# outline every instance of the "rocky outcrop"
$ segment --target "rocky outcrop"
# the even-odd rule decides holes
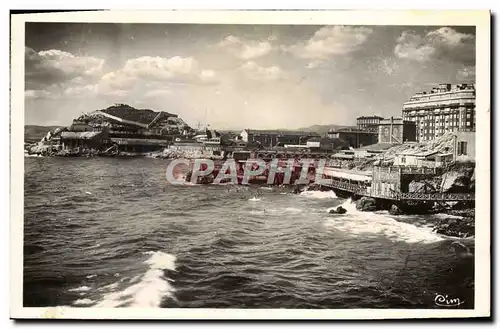
[[[339,206],[335,209],[331,209],[329,212],[329,213],[334,214],[344,214],[348,211],[346,209],[341,206]]]
[[[390,210],[389,208],[389,213],[392,215],[401,215],[403,213],[401,209],[395,204],[392,204]]]
[[[443,235],[452,236],[463,238],[471,237],[475,235],[475,219],[473,215],[467,214],[463,217],[456,217],[444,218],[438,221],[435,225],[433,231]],[[472,209],[468,212],[472,213],[475,211]]]
[[[378,210],[376,200],[373,198],[367,197],[363,197],[357,201],[356,202],[356,209],[360,211],[374,211]]]
[[[441,188],[444,193],[471,193],[471,187],[473,192],[475,189],[475,168],[471,167],[463,167],[444,173],[442,177],[442,184]]]

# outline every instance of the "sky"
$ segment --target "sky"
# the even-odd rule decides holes
[[[475,83],[475,28],[460,26],[366,26],[248,25],[45,23],[27,23],[25,49],[25,123],[40,125],[69,125],[73,119],[84,113],[106,108],[116,103],[125,103],[140,109],[148,108],[177,114],[193,127],[209,125],[216,129],[245,129],[297,128],[320,124],[355,125],[356,117],[363,115],[401,116],[402,104],[416,92],[429,90],[438,83]]]

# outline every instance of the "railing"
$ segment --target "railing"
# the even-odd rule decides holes
[[[333,180],[328,184],[322,184],[325,186],[345,191],[359,195],[391,200],[404,200],[427,201],[471,201],[475,200],[475,194],[459,193],[401,193],[395,192],[385,193],[381,193],[374,191],[370,191],[364,186],[351,183]]]
[[[468,201],[475,200],[475,194],[459,193],[401,193],[397,196],[399,200],[419,200],[442,201]]]

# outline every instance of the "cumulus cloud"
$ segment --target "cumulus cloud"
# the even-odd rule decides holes
[[[116,71],[109,72],[102,77],[99,83],[99,91],[104,94],[112,93],[116,89],[123,90],[132,89],[143,86],[145,87],[152,84],[162,84],[175,83],[208,84],[212,84],[217,82],[217,76],[214,70],[200,70],[198,61],[192,57],[183,57],[177,56],[170,58],[144,56],[142,57],[127,60],[122,68]]]
[[[33,99],[44,98],[48,98],[52,95],[50,93],[44,90],[26,90],[24,94],[26,99]]]
[[[423,62],[432,59],[440,59],[449,60],[467,63],[473,63],[475,56],[475,39],[474,35],[470,34],[461,33],[449,27],[443,27],[427,33],[423,36],[409,31],[403,31],[401,35],[397,38],[397,43],[394,50],[395,55],[399,57]]]
[[[147,98],[154,98],[167,96],[172,94],[172,91],[168,89],[158,89],[154,90],[150,90],[145,93],[144,97]]]
[[[88,97],[93,96],[97,93],[98,89],[97,85],[91,84],[87,84],[89,85],[81,85],[71,86],[67,87],[64,91],[64,95],[71,97]]]
[[[277,80],[283,78],[284,74],[283,70],[277,66],[263,67],[252,61],[249,61],[242,65],[239,69],[247,78],[255,80]]]
[[[335,26],[325,26],[316,31],[312,37],[306,41],[287,47],[283,47],[283,50],[289,52],[298,57],[312,60],[306,67],[311,68],[316,67],[329,57],[346,54],[356,50],[364,43],[366,42],[369,36],[373,31],[371,28],[355,26],[343,26],[337,25]]]
[[[86,79],[91,79],[101,75],[105,60],[100,58],[89,56],[77,56],[68,52],[54,49],[40,51],[38,52],[26,46],[25,51],[25,78],[28,88],[35,86],[39,87],[45,85],[49,85],[59,83],[64,83],[75,78]]]
[[[270,53],[272,49],[271,42],[276,40],[276,37],[273,35],[268,38],[268,41],[261,41],[243,40],[233,35],[229,35],[222,40],[218,45],[223,48],[227,49],[237,57],[244,60],[254,59],[260,57],[264,56]]]

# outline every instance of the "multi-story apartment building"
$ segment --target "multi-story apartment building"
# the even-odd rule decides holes
[[[383,120],[383,117],[372,115],[374,116],[361,116],[357,118],[357,128],[360,130],[372,131],[373,132],[378,132],[378,127],[381,120]]]
[[[461,84],[457,85],[445,84],[440,84],[429,92],[419,92],[412,96],[409,101],[403,103],[403,119],[409,121],[415,122],[417,129],[417,139],[420,141],[431,140],[441,136],[446,132],[467,131],[475,131],[475,86],[472,84]]]

